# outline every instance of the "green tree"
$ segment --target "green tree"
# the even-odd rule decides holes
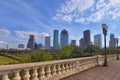
[[[107,54],[109,55],[116,54],[116,48],[114,47],[110,47],[108,48],[107,49]]]
[[[90,45],[86,47],[85,52],[86,53],[88,54],[86,55],[96,55],[100,54],[100,48],[98,46],[92,45]]]
[[[81,57],[85,54],[83,54],[83,49],[82,48],[78,46],[74,46],[74,49],[72,53],[72,57],[75,57],[73,58],[77,57]]]
[[[59,51],[57,52],[55,57],[57,58],[55,59],[66,59],[71,58],[71,55],[73,51],[74,47],[70,46],[66,46],[64,47]]]
[[[45,51],[47,50],[39,49],[38,50],[34,50],[29,53],[24,57],[26,58],[22,60],[25,62],[38,62],[45,61],[52,60],[52,56]]]
[[[107,54],[109,55],[116,54],[116,48],[114,47],[110,47],[108,48],[107,49]],[[104,55],[104,48],[102,48],[101,51],[102,55]]]

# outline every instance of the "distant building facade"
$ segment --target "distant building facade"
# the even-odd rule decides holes
[[[61,50],[63,47],[68,45],[69,43],[69,36],[68,31],[66,31],[65,29],[61,31],[60,36],[60,46]]]
[[[38,45],[39,50],[40,49],[44,49],[44,47],[40,42]]]
[[[35,47],[35,40],[34,35],[30,35],[27,46],[27,48],[34,49]]]
[[[51,49],[50,42],[50,37],[48,36],[46,37],[45,38],[45,49]]]
[[[18,48],[25,48],[25,45],[23,44],[18,44]]]
[[[79,41],[79,46],[83,48],[84,48],[84,38],[81,38]]]
[[[84,38],[84,48],[88,47],[87,46],[91,44],[91,35],[90,30],[87,30],[83,32]]]
[[[59,31],[58,30],[54,30],[53,37],[53,49],[59,49]]]
[[[113,33],[111,33],[110,36],[109,47],[116,47],[116,40]]]
[[[102,48],[102,39],[101,34],[96,34],[98,35],[94,35],[94,45],[98,46],[98,47]]]
[[[76,40],[71,40],[71,46],[76,46]]]

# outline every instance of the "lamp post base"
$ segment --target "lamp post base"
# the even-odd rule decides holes
[[[103,66],[108,66],[107,59],[105,59]]]
[[[117,57],[117,60],[119,60],[119,57]]]
[[[108,64],[103,64],[103,66],[108,66]]]

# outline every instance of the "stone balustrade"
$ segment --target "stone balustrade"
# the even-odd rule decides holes
[[[1,79],[0,80],[58,80],[64,77],[69,76],[73,74],[78,73],[87,69],[94,67],[98,65],[102,65],[103,63],[104,57],[102,56],[96,56],[92,57],[78,58],[73,59],[59,60],[43,62],[27,63],[23,64],[7,65],[0,66],[0,75]],[[115,56],[113,55],[109,55],[108,57],[108,61],[115,59]]]

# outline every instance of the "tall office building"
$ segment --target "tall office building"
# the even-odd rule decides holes
[[[101,34],[96,34],[98,35],[94,35],[94,45],[98,46],[98,47],[102,48],[102,39]]]
[[[59,36],[59,31],[58,30],[54,30],[53,37],[53,48],[55,49],[59,49],[59,39],[58,36],[59,38],[58,34]]]
[[[63,47],[68,45],[69,43],[69,34],[68,33],[65,29],[61,31],[60,36],[60,44],[61,48],[60,46],[61,50]]]
[[[30,35],[30,37],[28,41],[27,48],[34,49],[35,47],[35,40],[34,35]]]
[[[116,40],[113,33],[111,33],[110,36],[109,47],[115,47],[116,45]]]
[[[46,37],[45,38],[45,49],[51,49],[50,42],[50,37],[48,36]]]
[[[91,37],[90,30],[87,30],[83,32],[84,38],[84,48],[85,48],[89,45],[91,44],[91,39],[90,35]]]
[[[79,46],[83,48],[84,48],[84,38],[81,38],[79,41]]]
[[[71,40],[71,46],[76,46],[76,40]]]

